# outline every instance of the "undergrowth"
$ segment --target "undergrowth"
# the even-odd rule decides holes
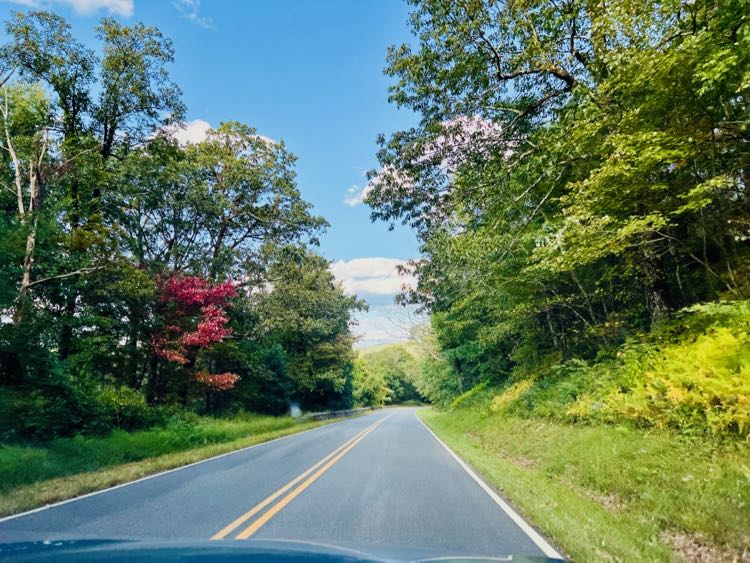
[[[286,429],[298,425],[292,418],[243,414],[228,418],[202,417],[185,413],[171,419],[166,426],[133,432],[115,430],[105,437],[78,436],[70,438],[58,438],[41,445],[0,445],[0,495],[16,487],[48,479],[92,471],[107,467],[141,460],[212,444],[223,443],[250,436]]]
[[[668,429],[684,435],[707,435],[723,438],[746,438],[750,433],[750,303],[743,301],[701,305],[686,309],[650,333],[633,337],[619,348],[610,350],[595,361],[571,360],[541,367],[536,371],[520,370],[501,386],[492,388],[483,384],[458,397],[452,404],[455,409],[477,397],[483,397],[487,410],[492,413],[505,412],[512,415],[544,417],[567,422],[588,423],[627,423],[638,427]]]

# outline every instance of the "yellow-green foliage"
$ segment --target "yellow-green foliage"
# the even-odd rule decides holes
[[[629,419],[650,425],[687,429],[705,426],[713,433],[739,433],[743,435],[750,433],[750,336],[745,330],[722,327],[698,337],[694,342],[673,344],[652,355],[645,363],[636,383],[632,388],[622,387],[602,399],[601,410],[604,416]],[[587,398],[574,404],[570,410],[580,415],[593,407],[592,398]]]
[[[532,379],[526,379],[517,382],[509,386],[502,392],[494,397],[490,404],[490,411],[494,413],[502,412],[510,405],[531,389],[534,382]]]
[[[401,404],[422,399],[416,387],[418,377],[421,370],[424,354],[414,342],[400,342],[386,345],[377,346],[360,350],[355,365],[355,372],[354,389],[355,401],[367,405],[381,405],[385,403]],[[381,388],[376,397],[374,391],[375,387]]]
[[[499,390],[486,390],[482,396],[494,393],[494,397],[484,403],[490,414],[506,413],[578,422],[630,423],[643,427],[668,428],[684,434],[697,434],[745,438],[750,435],[750,304],[747,300],[696,306],[682,311],[670,322],[649,334],[631,338],[607,359],[591,362],[575,359],[553,365],[539,366],[535,374],[517,371],[511,380]],[[465,406],[466,399],[463,395],[454,402],[454,408]]]
[[[453,410],[466,406],[486,389],[487,385],[487,382],[482,382],[455,398],[450,405],[450,409]]]
[[[388,399],[390,391],[386,383],[382,374],[371,369],[367,362],[361,358],[357,358],[354,363],[354,376],[353,380],[354,388],[354,401],[356,406],[382,406]]]

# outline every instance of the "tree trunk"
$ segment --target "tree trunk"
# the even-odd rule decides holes
[[[157,356],[152,352],[147,370],[148,378],[145,384],[146,386],[146,399],[148,403],[152,405],[156,404],[160,401],[161,397],[160,380],[158,366],[159,362]]]
[[[75,312],[78,292],[75,288],[71,288],[71,292],[67,295],[60,336],[58,357],[62,360],[66,359],[72,351],[73,335],[73,320],[75,316]]]
[[[35,216],[31,224],[31,229],[27,235],[25,251],[22,269],[22,276],[21,283],[17,299],[17,303],[14,315],[14,323],[16,326],[20,325],[23,319],[23,312],[27,303],[29,289],[31,285],[31,272],[33,264],[36,244],[38,222],[38,218]]]

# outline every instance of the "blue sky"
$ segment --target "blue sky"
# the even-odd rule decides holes
[[[98,17],[111,14],[126,23],[143,22],[157,27],[175,42],[176,59],[170,70],[173,78],[182,88],[188,121],[196,120],[191,131],[199,130],[204,121],[214,126],[224,120],[238,120],[256,127],[261,134],[286,143],[288,149],[298,156],[298,181],[303,197],[313,204],[315,212],[326,217],[332,226],[321,239],[320,251],[334,263],[334,271],[348,289],[370,301],[371,311],[361,317],[357,332],[364,334],[360,346],[403,338],[404,313],[391,306],[394,292],[401,282],[393,272],[396,262],[417,256],[417,240],[408,228],[398,228],[390,233],[384,223],[370,223],[368,207],[351,201],[366,183],[364,172],[376,166],[376,135],[406,128],[415,123],[415,116],[387,102],[388,77],[382,75],[387,45],[411,40],[407,26],[408,8],[403,0],[292,0],[284,1],[192,0],[5,0],[0,5],[0,16],[4,21],[11,11],[33,6],[51,9],[67,18],[78,38],[95,45],[92,29]]]

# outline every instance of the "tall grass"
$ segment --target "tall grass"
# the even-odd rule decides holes
[[[447,412],[419,411],[433,430],[519,508],[575,561],[595,561],[746,560],[750,555],[750,447],[734,441],[721,444],[625,426],[601,425],[574,425],[546,418],[522,418],[503,412],[495,413],[474,406]]]
[[[291,428],[297,424],[292,418],[243,414],[228,418],[218,418],[184,415],[171,419],[166,426],[133,432],[116,430],[106,437],[91,437],[57,438],[41,446],[0,445],[0,496],[17,487],[49,479],[98,470],[106,467],[133,462],[203,446],[227,442]]]

